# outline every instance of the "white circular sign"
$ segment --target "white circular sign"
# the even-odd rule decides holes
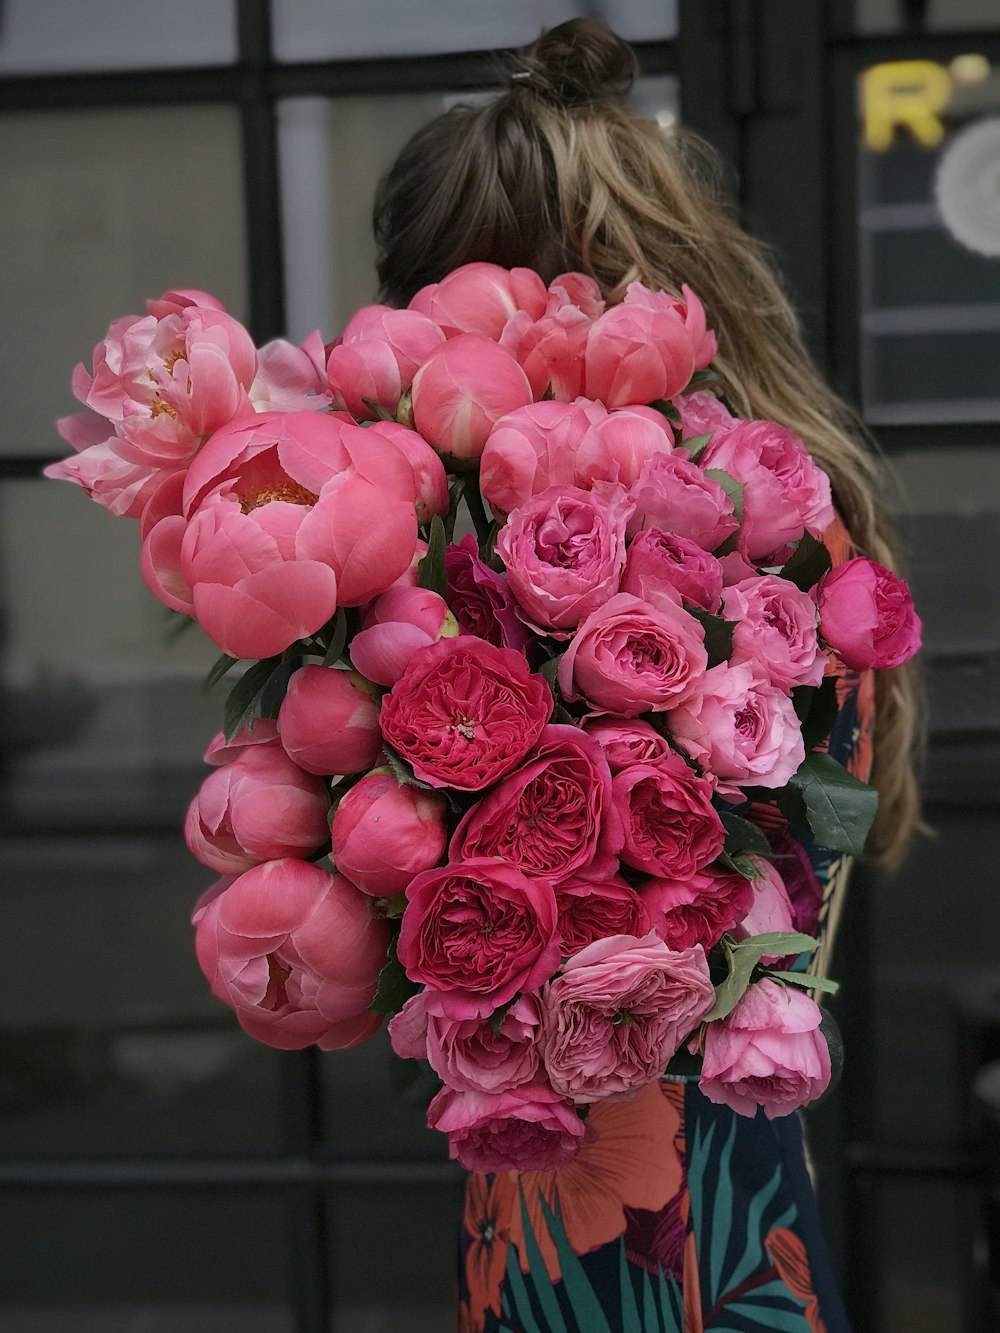
[[[939,160],[935,184],[936,203],[944,224],[953,237],[969,249],[986,256],[1000,256],[1000,116],[977,121],[961,130],[950,142]]]

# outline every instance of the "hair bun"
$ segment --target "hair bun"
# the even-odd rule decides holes
[[[638,61],[631,47],[601,21],[588,17],[568,21],[545,32],[519,55],[510,77],[512,86],[530,89],[558,107],[570,108],[610,100],[620,100],[627,96],[638,73]]]

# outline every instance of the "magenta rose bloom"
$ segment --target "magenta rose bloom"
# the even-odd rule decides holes
[[[656,606],[627,594],[617,594],[583,621],[558,665],[558,683],[567,699],[584,699],[595,708],[625,716],[674,707],[706,672],[707,662],[703,629],[697,620],[668,601]]]
[[[447,841],[446,823],[447,805],[445,798],[410,784],[400,784],[390,772],[375,772],[364,777],[348,791],[338,805],[332,823],[332,850],[337,869],[363,891],[378,897],[403,893],[416,874],[439,863]]]
[[[669,757],[625,769],[613,778],[614,802],[624,826],[624,844],[620,857],[627,865],[649,874],[681,878],[705,867],[721,853],[725,839],[725,829],[712,803],[712,782],[695,774],[680,755],[673,753]]]
[[[299,766],[314,774],[337,775],[361,772],[374,766],[383,750],[375,688],[356,672],[307,664],[292,673],[277,719],[278,734],[287,753]]]
[[[509,648],[524,652],[534,636],[518,615],[517,605],[506,579],[480,559],[477,539],[470,533],[466,533],[458,544],[448,544],[445,553],[445,565],[448,583],[448,604],[463,634],[478,637],[498,647]]]
[[[612,806],[611,773],[600,743],[574,725],[546,725],[537,744],[524,763],[467,812],[455,832],[448,851],[452,862],[491,856],[519,868],[525,875],[555,882],[594,865],[596,873],[613,871],[622,836],[620,820]]]
[[[554,487],[544,491],[513,512],[497,538],[496,549],[506,568],[508,582],[528,623],[541,632],[572,629],[617,592],[626,558],[625,527],[632,508],[623,486],[598,482],[590,492],[573,487]]]
[[[723,571],[719,561],[694,540],[652,527],[638,532],[630,546],[620,590],[646,600],[653,600],[656,594],[673,595],[676,600],[691,603],[713,613],[718,610],[723,586]]]
[[[689,539],[708,551],[715,551],[738,527],[733,502],[716,480],[705,475],[701,466],[690,461],[682,451],[661,453],[649,459],[629,491],[630,497],[635,503],[635,510],[627,525],[630,539],[645,528],[657,528]]]
[[[709,669],[668,717],[668,727],[677,745],[693,758],[707,775],[716,779],[719,795],[740,797],[740,784],[777,788],[784,786],[805,758],[800,724],[789,696],[769,683],[759,680],[750,665],[729,666],[723,663]]]
[[[575,1157],[587,1128],[570,1103],[543,1083],[532,1083],[497,1094],[453,1091],[445,1087],[432,1101],[427,1112],[427,1127],[449,1134],[449,1155],[469,1171],[487,1174],[511,1170],[518,1172],[555,1169]]]
[[[458,636],[418,649],[411,658],[407,670],[383,701],[380,722],[385,739],[411,763],[418,778],[434,786],[448,786],[475,792],[491,785],[518,766],[537,741],[552,711],[552,696],[542,677],[532,674],[523,656],[513,650],[500,649],[470,636]]]
[[[728,931],[732,931],[750,909],[753,901],[753,884],[741,874],[714,870],[710,867],[686,875],[681,879],[662,877],[648,879],[638,890],[647,908],[654,929],[671,949],[686,949],[698,944],[707,951]]]
[[[819,1028],[823,1016],[817,1004],[802,991],[765,978],[751,985],[727,1018],[707,1024],[704,1031],[704,1062],[698,1087],[714,1103],[727,1105],[740,1114],[753,1117],[761,1105],[768,1119],[788,1114],[816,1099],[828,1086],[831,1074],[829,1048]]]
[[[617,874],[599,879],[571,877],[559,883],[555,889],[561,950],[564,956],[576,954],[598,939],[623,935],[642,937],[651,929],[650,917],[641,896]]]
[[[859,557],[847,561],[824,575],[814,591],[823,637],[849,667],[855,670],[898,667],[915,654],[921,646],[921,622],[915,611],[907,583],[876,562]]]
[[[647,722],[606,716],[596,716],[584,722],[584,730],[601,743],[613,775],[634,764],[646,763],[669,756],[672,752],[669,742]]]
[[[498,1026],[488,1019],[454,1019],[438,1013],[435,992],[423,991],[406,1002],[405,1008],[420,1006],[424,1012],[424,1050],[418,1052],[418,1058],[425,1058],[447,1086],[453,1090],[487,1093],[500,1093],[532,1081],[537,1076],[540,1060],[538,1038],[541,1016],[537,997],[521,995],[506,1009]]]
[[[699,945],[684,951],[670,950],[653,932],[644,937],[618,936],[596,941],[564,963],[561,974],[543,989],[543,1059],[553,1088],[578,1104],[626,1098],[660,1076],[681,1043],[713,1005],[715,995],[703,949]]]
[[[415,877],[407,889],[408,901],[398,942],[398,956],[410,979],[439,991],[441,1011],[454,1018],[484,1017],[522,991],[534,990],[554,972],[559,956],[553,888],[545,881],[526,877],[520,870],[497,861],[481,859],[428,870]]]
[[[726,588],[723,594],[724,618],[735,623],[731,664],[748,663],[780,689],[787,691],[798,685],[818,685],[822,681],[826,660],[818,645],[815,604],[810,596],[785,579],[771,574],[748,578]]]

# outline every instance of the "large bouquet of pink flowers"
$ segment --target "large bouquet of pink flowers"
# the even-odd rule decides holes
[[[113,325],[73,384],[89,411],[59,424],[78,454],[47,471],[78,484],[114,513],[140,519],[144,578],[163,604],[198,621],[222,651],[212,682],[247,660],[205,759],[213,768],[188,810],[185,833],[193,855],[222,876],[195,908],[197,957],[214,991],[252,1036],[279,1048],[355,1046],[388,1016],[396,1055],[423,1062],[438,1084],[427,1122],[449,1136],[452,1155],[472,1170],[537,1169],[568,1161],[585,1137],[590,1103],[630,1097],[669,1070],[698,1068],[704,1094],[745,1114],[781,1115],[817,1097],[831,1079],[826,1023],[809,991],[833,986],[803,969],[816,940],[794,931],[790,899],[748,801],[772,800],[825,847],[861,853],[877,796],[823,750],[836,714],[833,668],[893,667],[917,651],[920,628],[905,583],[863,556],[833,568],[821,535],[835,519],[828,480],[792,432],[776,422],[735,419],[714,393],[716,340],[693,291],[679,298],[636,284],[610,309],[589,277],[567,273],[546,286],[535,272],[477,263],[416,294],[407,310],[365,307],[334,342],[254,346],[246,330],[204,292],[173,292]]]

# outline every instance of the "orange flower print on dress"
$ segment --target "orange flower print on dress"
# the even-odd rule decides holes
[[[802,1239],[792,1230],[782,1227],[774,1227],[765,1238],[765,1248],[781,1279],[796,1298],[807,1303],[804,1315],[812,1333],[826,1333],[826,1325],[820,1316],[818,1298],[814,1290],[812,1276],[807,1254]]]
[[[472,1173],[469,1177],[466,1190],[464,1224],[466,1232],[472,1238],[465,1259],[469,1302],[465,1315],[470,1329],[480,1328],[487,1309],[500,1315],[500,1290],[506,1267],[509,1238],[509,1218],[517,1203],[517,1192],[509,1174],[492,1178]]]

